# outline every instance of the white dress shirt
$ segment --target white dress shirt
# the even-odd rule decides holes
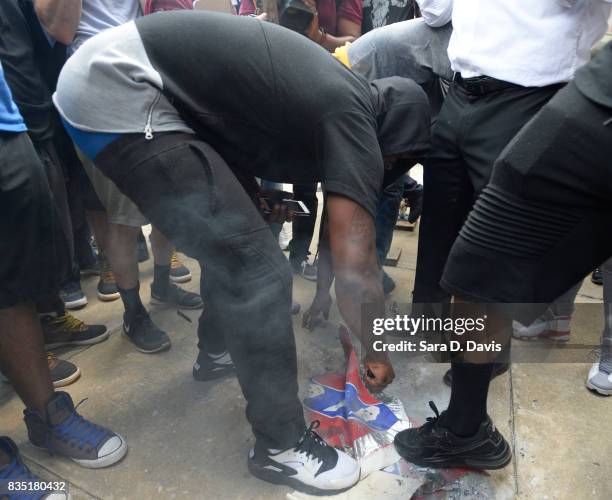
[[[606,31],[612,0],[457,0],[452,8],[453,33],[449,44],[448,53],[453,71],[460,73],[464,77],[487,76],[525,86],[542,86],[569,81],[577,69],[589,60],[590,50]],[[452,0],[446,0],[446,4],[452,4]]]
[[[422,18],[423,18],[426,24],[432,27],[440,27],[451,21],[453,6],[453,0],[416,0],[420,10]]]

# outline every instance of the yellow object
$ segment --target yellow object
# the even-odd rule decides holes
[[[347,67],[351,70],[351,65],[349,59],[348,53],[348,49],[350,45],[350,42],[348,42],[343,46],[339,47],[334,51],[333,56],[339,60],[341,62]]]

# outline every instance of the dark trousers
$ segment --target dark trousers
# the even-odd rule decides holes
[[[606,108],[589,100],[571,83],[553,98],[516,136],[496,161],[490,183],[483,192],[451,251],[443,279],[444,287],[471,301],[549,304],[612,255],[612,184],[610,174],[612,151],[612,108]],[[520,318],[525,325],[535,318],[533,312],[530,317]],[[467,273],[467,268],[479,271]],[[527,314],[534,308],[524,308]]]
[[[55,229],[55,212],[49,184],[44,167],[37,154],[27,133],[0,132],[0,226],[0,278],[2,282],[0,289],[0,308],[12,307],[20,303],[33,302],[57,292],[58,283]]]
[[[399,209],[402,199],[422,189],[422,186],[408,174],[406,174],[395,181],[384,189],[380,197],[375,219],[376,241],[376,248],[379,264],[383,266],[393,240],[393,233],[398,216]]]
[[[296,443],[305,428],[302,407],[298,398],[296,351],[291,319],[292,277],[290,268],[268,226],[227,164],[210,146],[193,136],[182,134],[158,134],[148,142],[140,133],[119,138],[96,157],[96,164],[160,231],[187,255],[205,264],[206,285],[202,291],[207,304],[201,318],[202,347],[206,349],[206,336],[211,336],[211,342],[218,342],[218,335],[223,335],[236,367],[239,381],[247,403],[247,417],[260,446],[283,449]]]
[[[311,217],[296,217],[292,224],[292,239],[289,245],[290,260],[299,263],[307,258],[314,231],[318,206],[317,191],[317,183],[293,184],[294,199],[302,201],[311,213]]]
[[[74,273],[74,249],[73,230],[69,205],[64,170],[53,141],[35,142],[35,149],[45,169],[53,201],[55,226],[54,233],[57,259],[56,268],[61,283]]]
[[[391,246],[394,228],[397,221],[398,213],[402,198],[404,182],[403,176],[385,188],[380,196],[375,219],[376,241],[376,248],[378,260],[380,266],[384,265],[385,260]]]
[[[540,88],[513,87],[477,95],[468,92],[453,82],[433,129],[431,153],[424,165],[424,191],[423,210],[420,227],[416,275],[413,301],[419,303],[449,302],[451,295],[440,287],[440,282],[449,252],[477,196],[488,183],[495,159],[514,136],[559,89],[558,85]]]

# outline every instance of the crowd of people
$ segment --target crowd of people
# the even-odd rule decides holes
[[[292,299],[292,275],[316,282],[316,293],[301,322],[310,330],[330,314],[332,283],[341,317],[362,346],[364,380],[374,393],[392,383],[395,376],[388,354],[374,349],[373,320],[385,316],[385,298],[396,286],[383,269],[402,199],[410,206],[409,222],[421,217],[414,291],[411,300],[432,315],[436,305],[477,304],[487,312],[486,335],[504,343],[503,356],[465,352],[454,355],[444,381],[451,386],[450,404],[420,427],[403,431],[394,438],[396,451],[418,466],[502,468],[511,461],[511,448],[487,414],[489,380],[508,369],[509,337],[568,339],[571,308],[582,278],[602,265],[606,325],[599,357],[588,374],[588,388],[612,395],[611,270],[612,239],[606,229],[612,190],[605,161],[612,143],[612,44],[603,45],[591,60],[591,51],[606,32],[611,0],[497,0],[309,0],[278,3],[281,23],[297,10],[309,20],[305,29],[271,23],[259,0],[235,2],[235,15],[194,10],[191,0],[3,0],[0,4],[0,201],[2,208],[0,319],[0,370],[25,404],[24,419],[31,444],[88,468],[117,464],[128,452],[125,438],[80,416],[68,393],[54,390],[79,378],[79,367],[48,352],[59,347],[97,344],[109,338],[105,325],[87,325],[67,311],[88,304],[80,284],[82,276],[98,275],[97,297],[104,302],[121,298],[124,308],[122,332],[140,353],[155,354],[171,348],[170,337],[154,323],[141,300],[138,263],[150,258],[141,227],[151,223],[150,243],[154,265],[150,300],[182,309],[201,309],[193,377],[202,382],[236,374],[247,403],[246,416],[256,440],[246,459],[250,473],[263,480],[316,494],[338,493],[359,482],[359,464],[347,453],[330,446],[306,423],[298,394],[297,359],[292,316],[300,310]],[[10,437],[0,437],[0,480],[34,480]],[[192,277],[177,251],[196,260],[200,268],[200,295],[179,287]],[[324,200],[316,255],[311,257],[320,183]],[[423,164],[423,186],[409,177],[409,168]],[[65,498],[65,492],[41,491],[40,498]],[[292,197],[310,214],[298,217]],[[282,184],[293,184],[293,194],[282,191]],[[284,233],[292,225],[291,241]]]

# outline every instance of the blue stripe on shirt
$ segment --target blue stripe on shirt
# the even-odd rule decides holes
[[[121,136],[117,133],[94,132],[84,131],[76,128],[62,118],[62,122],[66,130],[76,145],[92,162],[98,154],[107,146]]]

